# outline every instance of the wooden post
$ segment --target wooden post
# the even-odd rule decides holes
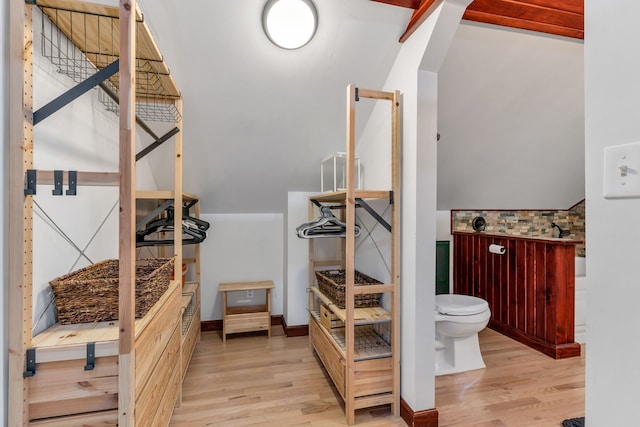
[[[346,352],[346,375],[345,408],[348,425],[353,425],[355,421],[355,390],[354,386],[355,372],[354,317],[355,249],[355,237],[354,233],[355,225],[355,152],[356,127],[355,118],[356,88],[352,84],[347,87],[347,131],[346,142],[347,148],[346,171],[346,224],[347,230],[345,240],[345,250],[346,254],[345,265],[345,297],[346,317],[345,330]]]
[[[182,177],[183,173],[182,158],[183,141],[182,116],[182,99],[175,100],[175,106],[179,114],[179,117],[175,124],[181,131],[175,135],[174,148],[174,244],[174,254],[175,258],[174,271],[174,277],[178,278],[182,277],[182,259],[183,255],[182,236],[182,220],[183,192]]]
[[[33,167],[33,110],[32,105],[33,69],[32,65],[33,53],[32,6],[22,1],[10,1],[8,5],[9,11],[9,79],[8,84],[9,100],[8,104],[9,124],[9,197],[8,206],[9,228],[8,278],[9,282],[8,303],[9,310],[8,345],[8,426],[17,427],[29,424],[28,399],[28,381],[23,378],[25,367],[25,350],[31,346],[32,306],[32,196],[24,196],[25,171]]]
[[[136,0],[120,0],[119,9],[120,58],[119,81],[119,163],[120,181],[119,202],[120,206],[119,223],[119,392],[118,398],[119,426],[126,427],[135,425],[135,299],[135,143],[135,99],[136,5]]]
[[[400,349],[400,338],[401,334],[400,323],[401,302],[400,297],[401,270],[400,259],[401,216],[398,214],[401,206],[401,155],[400,132],[400,92],[395,90],[392,102],[392,187],[393,195],[392,218],[391,279],[395,289],[391,295],[392,301],[392,335],[391,339],[393,382],[393,400],[391,409],[394,416],[400,416]]]

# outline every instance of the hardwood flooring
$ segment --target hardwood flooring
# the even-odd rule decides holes
[[[313,426],[345,426],[343,403],[309,346],[307,337],[286,338],[279,326],[273,328],[271,340],[263,333],[230,335],[223,345],[220,331],[202,332],[202,340],[197,346],[184,383],[181,407],[175,409],[170,427],[222,426]],[[436,378],[436,403],[440,426],[483,427],[559,426],[563,419],[584,415],[584,357],[559,360],[554,360],[491,330],[481,332],[481,343],[487,369]],[[388,405],[378,408],[358,411],[355,424],[366,427],[393,427],[406,425],[401,419],[391,416]]]
[[[523,427],[527,426],[546,427],[558,427],[564,419],[584,416],[584,385],[585,349],[583,345],[580,357],[555,360],[489,329],[485,329],[480,334],[481,347],[486,369],[436,377],[436,407],[439,413],[439,427]]]

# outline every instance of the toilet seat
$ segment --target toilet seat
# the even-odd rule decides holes
[[[481,313],[489,309],[487,301],[477,297],[465,295],[453,294],[442,294],[436,295],[435,302],[435,308],[438,313],[446,315],[457,316],[466,316]]]

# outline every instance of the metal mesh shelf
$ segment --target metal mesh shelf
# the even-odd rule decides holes
[[[68,76],[76,83],[82,82],[119,58],[119,30],[118,17],[49,7],[40,7],[43,13],[41,29],[42,55],[58,68],[59,72]],[[152,51],[138,54],[135,61],[136,77],[136,115],[143,120],[162,122],[177,122],[181,117],[173,102],[181,97],[160,54]],[[118,114],[118,103],[111,97],[101,91],[98,98],[107,110]],[[119,80],[118,72],[102,83],[117,97]],[[138,41],[143,47],[150,43],[145,39],[149,36],[144,32],[138,33]],[[149,58],[143,55],[148,52]]]

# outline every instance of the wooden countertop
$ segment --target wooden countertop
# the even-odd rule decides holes
[[[479,235],[483,236],[503,239],[524,240],[534,241],[539,242],[541,241],[559,245],[575,245],[583,243],[583,241],[575,239],[562,238],[541,236],[530,236],[512,235],[504,233],[471,232],[463,231],[453,231],[453,235]]]

